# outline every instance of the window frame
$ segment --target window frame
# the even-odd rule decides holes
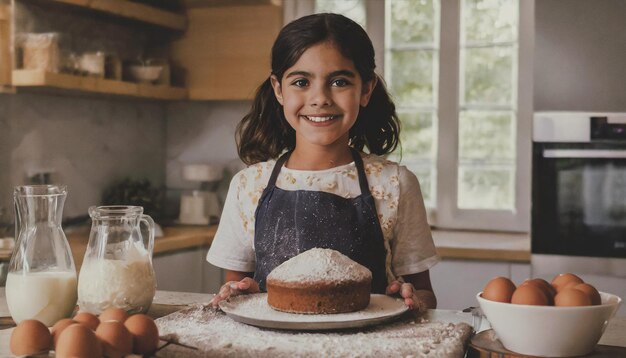
[[[435,200],[437,208],[428,208],[428,221],[434,228],[494,231],[530,232],[531,186],[531,160],[532,152],[531,139],[533,104],[534,13],[536,0],[519,0],[517,79],[517,97],[515,183],[515,206],[513,210],[462,209],[457,206],[459,132],[460,96],[460,53],[461,0],[440,0],[439,73],[437,113],[438,120],[436,165],[437,171]],[[367,30],[375,48],[379,74],[384,73],[385,63],[385,2],[378,0],[365,0],[367,24]],[[315,0],[299,0],[284,2],[285,23],[301,16],[313,13]]]

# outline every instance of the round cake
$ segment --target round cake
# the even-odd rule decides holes
[[[327,314],[353,312],[366,308],[369,304],[370,298],[372,275],[370,270],[337,251],[329,249],[314,248],[298,255],[284,262],[273,270],[267,277],[266,285],[268,296],[268,304],[274,309],[285,312],[309,314]]]

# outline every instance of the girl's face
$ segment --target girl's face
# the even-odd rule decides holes
[[[376,79],[364,84],[352,61],[344,57],[332,42],[323,42],[310,47],[305,51],[294,65],[285,71],[283,78],[279,81],[276,76],[271,75],[271,82],[277,99],[283,107],[284,114],[288,122],[296,133],[296,146],[322,146],[347,145],[349,137],[349,131],[356,121],[360,106],[367,106],[376,81]]]

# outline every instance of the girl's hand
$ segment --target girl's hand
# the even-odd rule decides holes
[[[209,303],[212,307],[217,309],[219,306],[219,302],[220,302],[230,297],[239,295],[244,294],[256,293],[260,292],[258,284],[256,281],[249,277],[245,277],[240,281],[228,281],[220,288],[219,293],[215,295]]]
[[[416,291],[412,283],[402,283],[398,281],[392,281],[388,286],[386,290],[386,295],[394,295],[398,294],[404,299],[404,303],[412,310],[415,315],[419,315],[425,312],[429,308],[427,302],[429,298],[423,297],[426,290],[422,290]],[[427,291],[431,294],[433,292]]]

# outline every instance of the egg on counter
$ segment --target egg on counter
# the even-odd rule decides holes
[[[523,282],[520,286],[527,285],[533,285],[539,288],[543,291],[546,296],[548,300],[548,305],[554,305],[554,297],[556,294],[556,289],[549,283],[547,281],[540,278],[535,278],[533,279],[529,279]]]
[[[505,277],[496,277],[488,282],[483,290],[482,297],[489,300],[494,301],[506,303],[510,303],[513,293],[516,289],[514,283],[509,279]]]
[[[110,307],[101,313],[99,317],[100,321],[103,322],[111,320],[113,320],[124,323],[124,322],[129,316],[129,315],[125,310],[115,307]]]
[[[553,278],[552,283],[551,281],[552,286],[556,289],[557,293],[572,283],[584,283],[584,281],[579,277],[574,274],[570,273],[562,273]]]
[[[578,306],[587,306],[591,305],[591,298],[583,291],[572,288],[563,288],[555,297],[555,306],[569,307]]]
[[[55,347],[61,332],[70,325],[73,324],[77,323],[77,322],[69,318],[65,318],[58,321],[54,324],[51,330],[51,333],[53,340],[54,345]]]
[[[146,354],[154,352],[158,346],[159,338],[158,329],[152,318],[144,314],[136,314],[129,317],[124,323],[124,324],[133,337],[133,353],[140,354]]]
[[[599,293],[595,287],[589,284],[585,283],[581,283],[574,286],[573,288],[584,292],[590,297],[591,303],[593,305],[600,305],[601,303],[601,297]]]
[[[133,337],[123,323],[113,320],[103,321],[98,327],[95,333],[99,340],[101,341],[104,355],[110,358],[121,358],[132,352],[133,344]]]
[[[30,319],[21,321],[15,328],[12,333],[10,339],[10,349],[13,354],[17,356],[26,355],[30,355],[49,350],[52,346],[52,337],[48,328],[38,320]]]
[[[72,324],[64,329],[61,333],[58,339],[55,350],[57,358],[83,358],[102,357],[102,346],[95,333],[89,328],[81,324]]]
[[[548,305],[549,301],[546,295],[543,290],[539,287],[535,285],[531,284],[521,285],[517,288],[513,294],[511,299],[511,303],[515,304],[526,305]]]
[[[95,315],[91,313],[87,312],[80,312],[73,317],[73,320],[86,326],[95,331],[100,323],[100,322],[99,318]]]

